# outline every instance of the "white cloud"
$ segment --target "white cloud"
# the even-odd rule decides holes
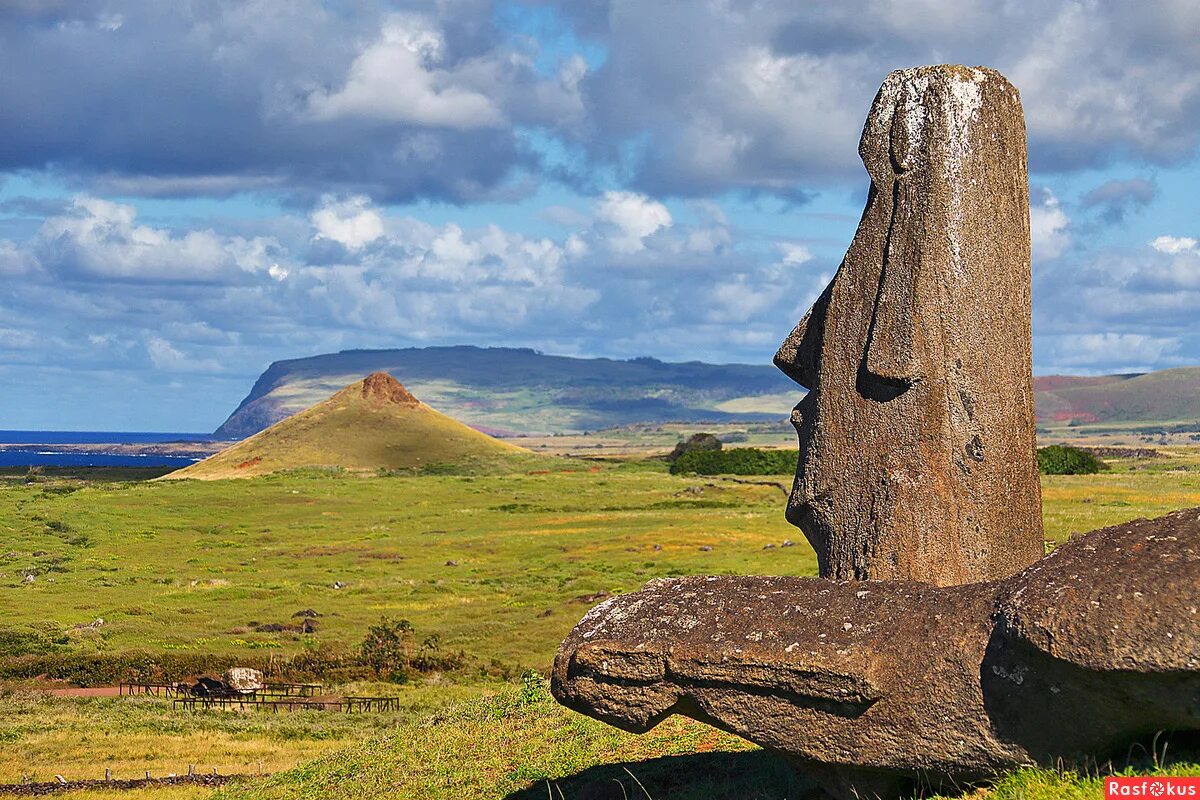
[[[781,263],[787,266],[796,266],[801,265],[813,259],[813,255],[807,247],[796,243],[788,242],[778,242],[776,246],[781,255]]]
[[[1174,255],[1196,251],[1198,242],[1195,238],[1187,237],[1178,237],[1166,235],[1162,235],[1157,237],[1149,243],[1152,248],[1157,251],[1162,253]]]
[[[12,241],[0,239],[0,276],[9,277],[24,275],[33,269],[33,265],[27,254]]]
[[[1177,337],[1135,333],[1099,332],[1093,333],[1069,334],[1047,337],[1045,341],[1047,354],[1058,369],[1102,368],[1110,370],[1119,370],[1139,371],[1153,369],[1155,365],[1163,365],[1164,359],[1179,351],[1182,341]]]
[[[354,59],[342,88],[334,93],[316,92],[309,99],[309,110],[316,119],[328,120],[346,117],[364,117],[395,122],[464,129],[498,126],[504,121],[501,111],[481,88],[493,81],[492,67],[486,62],[475,61],[444,68],[446,44],[442,33],[433,20],[419,14],[392,14],[382,27],[379,38]]]
[[[1058,200],[1050,191],[1043,191],[1039,202],[1036,198],[1031,202],[1030,213],[1030,229],[1032,256],[1034,262],[1057,258],[1062,255],[1071,244],[1071,239],[1069,231],[1070,220],[1062,209]]]
[[[612,226],[607,241],[611,249],[619,253],[633,253],[644,249],[646,237],[672,225],[672,217],[666,206],[638,193],[622,191],[607,191],[595,206],[595,219]]]
[[[265,272],[269,264],[269,253],[278,246],[272,238],[259,237],[222,236],[211,230],[190,230],[178,235],[168,230],[136,224],[137,211],[134,207],[87,196],[79,196],[73,199],[70,213],[46,218],[35,239],[33,254],[43,267],[58,273],[104,279],[121,279],[176,282],[214,282],[241,273]]]
[[[216,359],[210,358],[191,358],[175,347],[172,343],[161,337],[152,335],[147,338],[145,345],[147,353],[152,363],[156,369],[166,372],[181,373],[221,373],[227,368]]]
[[[371,208],[369,198],[362,196],[356,196],[340,201],[325,197],[323,206],[312,213],[311,221],[317,232],[317,236],[335,241],[352,250],[357,250],[382,236],[384,232],[383,221],[379,214]]]

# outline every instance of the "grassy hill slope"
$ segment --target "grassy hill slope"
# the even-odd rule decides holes
[[[353,470],[387,470],[428,468],[433,465],[480,464],[522,454],[533,456],[523,449],[483,434],[421,403],[396,380],[384,373],[375,373],[348,386],[322,402],[289,417],[259,433],[200,462],[166,476],[170,478],[214,479],[255,476],[298,467],[337,467]]]
[[[1049,423],[1075,421],[1080,423],[1099,422],[1154,422],[1200,420],[1200,367],[1183,367],[1142,374],[1089,377],[1046,376],[1035,379],[1036,398],[1039,421]]]

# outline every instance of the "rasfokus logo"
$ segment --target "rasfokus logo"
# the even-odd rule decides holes
[[[1113,800],[1119,798],[1148,798],[1152,800],[1175,798],[1194,798],[1200,800],[1200,777],[1107,777],[1105,781],[1105,800]]]

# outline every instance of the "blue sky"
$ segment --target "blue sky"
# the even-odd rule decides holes
[[[458,344],[531,346],[552,353],[767,363],[776,346],[837,268],[860,215],[868,181],[855,150],[869,102],[889,70],[926,63],[959,62],[997,67],[1021,90],[1029,130],[1033,243],[1035,371],[1042,374],[1137,371],[1200,363],[1200,224],[1196,223],[1200,177],[1200,5],[1184,0],[1132,3],[936,0],[799,3],[714,0],[414,0],[407,2],[284,0],[166,4],[143,0],[8,0],[0,9],[0,428],[208,430],[219,424],[270,361],[348,348]]]

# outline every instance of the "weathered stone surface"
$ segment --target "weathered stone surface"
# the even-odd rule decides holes
[[[224,682],[234,691],[245,694],[259,690],[264,688],[263,672],[255,669],[246,667],[233,667],[224,672]]]
[[[1058,759],[1123,752],[1131,739],[1165,729],[1200,731],[1200,508],[1090,533],[1063,545],[1031,567],[1002,581],[943,587],[915,582],[846,582],[784,577],[696,577],[653,581],[637,593],[613,598],[590,611],[562,645],[554,664],[552,688],[560,703],[630,731],[645,731],[673,713],[688,715],[782,752],[840,797],[889,797],[910,782],[972,781],[1023,764],[1055,765]]]
[[[998,73],[981,68],[936,65],[890,73],[875,100],[862,135],[859,151],[872,180],[866,208],[852,244],[833,280],[776,354],[775,364],[810,392],[792,413],[800,439],[800,463],[788,509],[788,520],[801,527],[818,554],[821,576],[838,579],[917,580],[943,585],[1004,578],[1042,555],[1040,493],[1036,469],[1030,338],[1030,251],[1025,131],[1018,91]]]

